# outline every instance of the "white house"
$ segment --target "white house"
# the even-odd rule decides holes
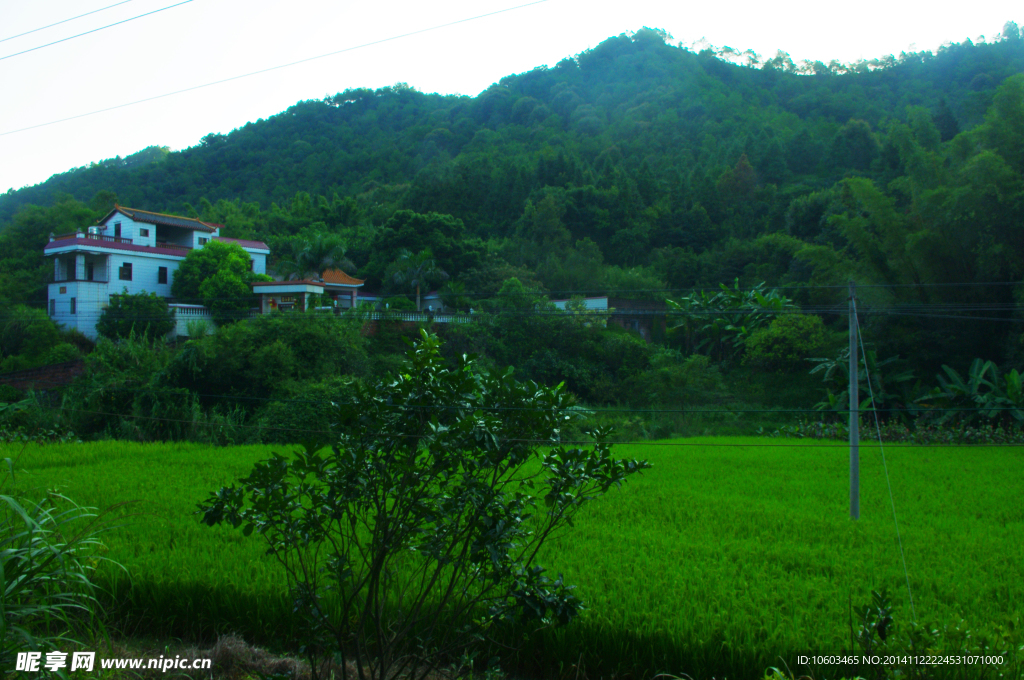
[[[48,315],[56,322],[79,330],[91,338],[97,338],[95,327],[112,294],[147,292],[170,299],[174,272],[190,251],[204,246],[212,240],[239,244],[250,256],[254,273],[266,274],[266,259],[270,251],[266,243],[220,237],[222,225],[115,205],[113,210],[87,231],[51,237],[44,249],[45,256],[54,256],[54,282],[48,285]]]

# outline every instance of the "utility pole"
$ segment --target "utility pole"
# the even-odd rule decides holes
[[[859,391],[857,338],[858,326],[855,291],[855,283],[851,280],[849,284],[849,433],[850,459],[850,517],[854,520],[859,519]]]

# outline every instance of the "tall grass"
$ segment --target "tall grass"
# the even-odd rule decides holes
[[[94,580],[97,552],[100,546],[97,536],[97,515],[89,508],[80,506],[65,496],[51,491],[42,494],[41,500],[33,500],[26,494],[7,493],[14,480],[15,468],[11,458],[5,458],[0,476],[0,670],[14,670],[17,652],[30,651],[66,650],[96,640],[104,630]]]
[[[648,458],[655,467],[595,504],[551,546],[540,562],[576,585],[589,609],[570,627],[533,632],[506,661],[534,674],[648,678],[659,672],[698,678],[752,678],[800,653],[851,649],[851,605],[870,601],[872,590],[887,589],[896,603],[896,630],[909,631],[912,616],[886,481],[877,447],[862,446],[861,519],[848,519],[848,452],[838,443],[731,437],[616,446],[616,456]],[[110,557],[125,564],[132,579],[103,568],[101,576],[132,625],[156,635],[205,636],[234,631],[263,644],[279,644],[295,632],[283,574],[257,541],[227,529],[202,527],[192,512],[208,493],[249,473],[254,462],[286,447],[251,446],[214,449],[194,444],[97,443],[26,448],[21,483],[56,485],[85,504],[138,499],[140,516],[106,537]],[[885,447],[918,622],[935,628],[970,629],[972,642],[1021,648],[1024,639],[1024,480],[1018,473],[1024,458],[1020,447]],[[963,667],[935,677],[982,677]],[[1019,664],[1003,677],[1022,677]]]

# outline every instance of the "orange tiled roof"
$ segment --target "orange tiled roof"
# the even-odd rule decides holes
[[[322,277],[324,283],[357,286],[363,284],[365,280],[356,279],[350,276],[341,270],[335,269],[325,270]]]

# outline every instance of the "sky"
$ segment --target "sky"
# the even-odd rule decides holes
[[[956,12],[940,11],[917,0],[864,0],[856,4],[800,0],[777,4],[763,0],[735,0],[726,3],[636,0],[615,3],[590,0],[461,0],[369,2],[295,0],[0,0],[0,192],[41,182],[52,175],[115,156],[126,156],[154,144],[181,151],[211,132],[223,133],[281,112],[298,101],[321,98],[355,87],[378,88],[404,81],[420,91],[474,96],[505,76],[548,65],[596,46],[606,38],[646,27],[663,29],[684,46],[702,41],[772,56],[780,49],[795,59],[850,62],[909,51],[934,50],[944,43],[997,38],[1005,22],[1024,20],[1017,2],[986,0],[958,4]],[[247,77],[240,76],[332,53],[337,54]],[[228,82],[190,89],[231,78]]]

